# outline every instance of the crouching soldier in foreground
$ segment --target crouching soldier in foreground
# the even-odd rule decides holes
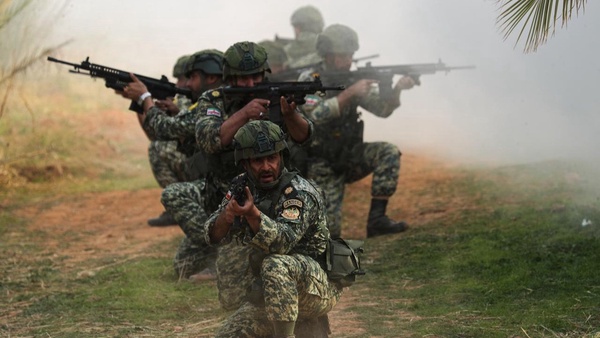
[[[234,179],[230,190],[217,211],[211,215],[205,224],[207,240],[214,244],[229,243],[233,240],[242,245],[249,245],[252,249],[249,259],[254,279],[253,286],[248,298],[224,323],[216,333],[216,337],[294,337],[296,322],[318,320],[327,327],[327,314],[336,304],[342,293],[342,286],[330,280],[324,268],[324,256],[330,237],[327,227],[325,205],[317,188],[293,171],[288,171],[283,164],[288,151],[284,133],[276,124],[265,120],[255,120],[247,123],[237,131],[234,137],[235,161],[243,166],[245,172]]]

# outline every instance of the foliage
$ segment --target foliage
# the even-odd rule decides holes
[[[524,50],[526,52],[535,52],[539,46],[543,44],[547,41],[549,34],[554,35],[557,21],[561,21],[563,27],[565,27],[572,16],[574,10],[577,15],[580,11],[584,13],[586,0],[562,0],[562,7],[559,0],[499,0],[501,12],[497,20],[504,34],[506,40],[520,24],[522,25],[517,37],[517,43],[522,38],[524,33],[528,29]]]
[[[0,0],[0,40],[2,44],[0,48],[0,117],[2,117],[6,107],[8,95],[14,90],[14,81],[17,76],[33,66],[49,54],[65,45],[68,41],[51,45],[49,41],[49,35],[57,17],[67,3],[54,2],[50,3],[28,0],[17,1],[13,0]]]

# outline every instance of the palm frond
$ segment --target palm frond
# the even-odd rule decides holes
[[[572,17],[574,10],[577,15],[584,12],[587,0],[498,0],[501,12],[497,19],[497,23],[504,34],[504,40],[508,39],[517,28],[518,32],[515,44],[515,48],[526,32],[524,52],[535,52],[539,46],[547,42],[548,37],[555,34],[557,22],[561,19],[561,27],[566,27],[568,22]],[[562,1],[562,9],[559,3]]]

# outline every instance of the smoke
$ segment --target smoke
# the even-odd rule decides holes
[[[381,119],[364,112],[367,141],[383,140],[395,143],[406,153],[423,151],[462,161],[505,163],[518,163],[558,159],[600,160],[597,131],[600,126],[599,103],[596,80],[600,72],[599,42],[600,6],[594,2],[587,3],[585,14],[573,18],[567,28],[560,29],[536,53],[524,55],[522,43],[515,47],[515,40],[504,41],[496,23],[498,9],[496,1],[448,0],[386,0],[369,3],[350,0],[310,1],[274,1],[249,2],[236,0],[227,2],[179,1],[173,6],[161,1],[126,1],[106,0],[101,2],[72,2],[61,20],[57,41],[73,38],[74,42],[62,51],[62,56],[77,63],[90,55],[90,61],[155,77],[163,74],[170,75],[173,63],[181,55],[208,48],[224,50],[234,42],[245,40],[258,41],[278,36],[293,37],[289,17],[296,8],[311,3],[321,10],[327,25],[337,23],[348,25],[358,32],[361,46],[355,57],[380,53],[380,58],[371,61],[376,65],[444,62],[449,66],[475,65],[477,69],[423,76],[421,86],[402,93],[402,106],[389,118]]]

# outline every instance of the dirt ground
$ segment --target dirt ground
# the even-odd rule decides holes
[[[114,191],[98,193],[85,193],[73,198],[65,198],[60,196],[31,205],[19,211],[18,215],[28,221],[28,232],[45,232],[49,239],[43,243],[45,257],[61,257],[60,262],[65,273],[82,274],[91,273],[107,265],[90,266],[86,264],[87,270],[83,270],[78,262],[89,261],[103,262],[112,261],[111,265],[142,256],[157,255],[151,249],[155,244],[182,237],[183,233],[177,226],[165,227],[151,227],[146,224],[148,219],[159,215],[164,210],[159,201],[161,189],[157,188],[134,191]],[[447,212],[449,208],[461,208],[462,201],[444,201],[444,209],[435,206],[440,205],[434,194],[420,195],[418,199],[408,197],[415,193],[449,178],[452,174],[432,159],[403,154],[401,177],[397,193],[392,199],[388,209],[390,217],[397,219],[406,219],[414,228]],[[370,177],[349,186],[345,203],[345,222],[343,238],[364,238],[366,234],[365,225],[369,204]],[[111,126],[110,136],[114,144],[130,142],[131,150],[143,155],[148,144],[133,118],[120,112],[106,112],[94,117],[102,119],[99,124]],[[364,332],[357,314],[349,313],[339,314],[350,304],[356,300],[355,291],[351,288],[344,295],[341,301],[330,316],[333,332],[339,334]],[[108,147],[101,156],[112,157],[116,150]],[[92,128],[87,132],[99,133]]]

